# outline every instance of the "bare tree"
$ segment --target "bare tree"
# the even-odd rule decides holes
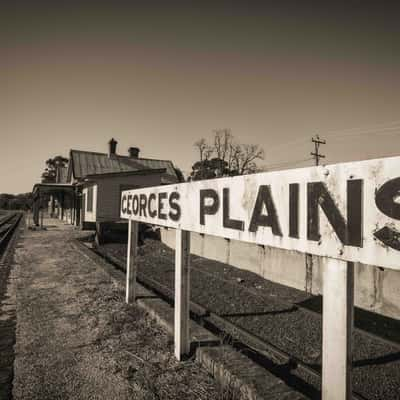
[[[208,160],[211,155],[213,151],[213,149],[209,146],[204,138],[201,138],[201,139],[194,143],[194,145],[199,151],[199,155],[200,161]]]
[[[233,137],[230,131],[231,130],[224,128],[226,129],[220,129],[214,130],[214,150],[216,157],[217,158],[224,161],[228,161],[225,159],[227,158],[230,146],[233,140]]]
[[[249,144],[244,144],[239,147],[236,154],[237,166],[238,174],[241,175],[248,173],[254,173],[257,167],[255,161],[259,159],[259,160],[264,159],[264,151],[259,145]]]
[[[214,136],[213,145],[209,146],[203,137],[193,145],[198,148],[199,152],[200,160],[193,164],[191,176],[192,180],[200,179],[204,179],[222,176],[243,175],[243,174],[254,173],[257,169],[256,161],[264,158],[264,151],[259,145],[249,144],[240,144],[236,143],[230,129],[222,129],[214,130]],[[212,154],[216,157],[211,158]]]

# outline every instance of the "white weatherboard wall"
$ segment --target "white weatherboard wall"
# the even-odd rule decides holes
[[[121,188],[124,186],[128,186],[135,187],[133,186],[143,187],[159,185],[161,180],[161,174],[149,174],[147,175],[115,176],[111,177],[99,178],[97,182],[98,188],[96,199],[99,198],[97,209],[97,222],[103,222],[116,221],[120,219],[120,210]]]
[[[97,200],[98,186],[94,185],[90,187],[94,188],[93,189],[93,204],[92,211],[87,211],[88,195],[88,187],[83,188],[83,193],[85,196],[85,206],[84,204],[85,209],[84,213],[85,217],[85,222],[96,222],[97,208]]]
[[[306,270],[306,255],[298,252],[257,245],[208,235],[203,235],[191,232],[191,253],[200,256],[231,265],[257,274],[264,278],[296,289],[305,290],[307,285]],[[393,318],[400,319],[400,272],[368,265],[355,263],[355,306]],[[317,295],[322,293],[322,266],[325,258],[317,256],[312,256],[312,281],[308,283],[312,293]],[[161,239],[168,247],[175,248],[175,229],[161,228]]]

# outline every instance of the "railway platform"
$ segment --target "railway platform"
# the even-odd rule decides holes
[[[193,342],[204,342],[205,346],[195,350],[197,354],[182,362],[175,360],[170,331],[173,308],[159,298],[156,294],[141,286],[138,291],[141,306],[124,304],[124,274],[87,249],[77,245],[79,239],[88,234],[56,220],[44,220],[44,230],[24,230],[16,245],[9,288],[14,293],[15,313],[14,365],[11,395],[13,399],[157,399],[238,399],[239,391],[249,398],[255,375],[263,382],[258,389],[269,392],[274,399],[300,400],[306,397],[277,377],[252,363],[250,368],[246,357],[227,346],[219,346],[220,340],[194,322],[192,328]],[[219,381],[214,380],[202,365],[221,375]],[[233,374],[227,372],[233,364],[237,369]]]

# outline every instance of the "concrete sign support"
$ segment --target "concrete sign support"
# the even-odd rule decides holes
[[[178,229],[176,231],[175,271],[175,304],[174,308],[175,314],[174,324],[175,338],[175,355],[178,360],[181,360],[184,355],[188,355],[190,350],[189,322],[190,304],[190,232]]]
[[[129,219],[128,230],[128,236],[127,257],[126,280],[126,303],[130,303],[135,301],[136,295],[135,285],[136,281],[136,261],[137,253],[138,231],[138,223]]]
[[[333,259],[326,259],[323,271],[323,323],[322,366],[322,400],[348,400],[352,399],[352,336],[354,316],[353,312],[354,306],[354,263]]]

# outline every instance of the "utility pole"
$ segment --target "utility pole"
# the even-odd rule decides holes
[[[319,151],[319,146],[322,144],[326,144],[326,141],[319,138],[319,135],[316,135],[316,137],[311,139],[314,144],[315,148],[315,152],[311,152],[310,154],[315,158],[315,165],[318,166],[319,164],[319,159],[321,158],[325,158],[325,155],[320,154]]]
[[[307,253],[306,254],[306,292],[308,293],[312,293],[313,291],[312,287],[313,279],[313,258],[311,254]],[[326,144],[326,141],[320,139],[319,135],[316,135],[316,136],[312,138],[312,143],[314,143],[315,149],[315,151],[310,153],[315,159],[315,165],[318,166],[320,158],[325,158],[325,155],[319,153],[319,149],[320,145],[325,144]]]

